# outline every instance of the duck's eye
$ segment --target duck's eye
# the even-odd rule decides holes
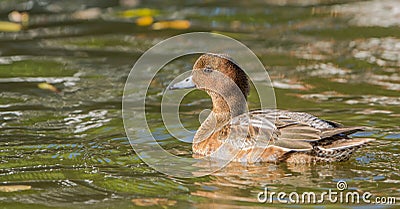
[[[209,66],[206,67],[202,70],[206,73],[210,73],[214,70]]]

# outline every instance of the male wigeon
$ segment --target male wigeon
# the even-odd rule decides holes
[[[212,111],[195,134],[192,145],[194,157],[210,157],[249,163],[262,162],[271,162],[306,163],[343,161],[348,160],[351,154],[356,150],[374,139],[364,138],[349,138],[348,135],[364,129],[360,127],[344,127],[338,123],[321,119],[307,113],[289,111],[274,109],[266,109],[247,111],[247,97],[249,93],[249,83],[245,72],[230,58],[225,55],[208,53],[200,56],[194,65],[191,76],[171,86],[170,89],[196,88],[206,91],[210,95],[213,105]]]

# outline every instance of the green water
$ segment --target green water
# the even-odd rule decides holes
[[[30,6],[29,1],[0,1],[0,21],[8,21],[9,12],[16,9],[28,11],[29,21],[21,31],[0,33],[0,185],[28,185],[31,189],[12,192],[0,192],[0,208],[135,208],[141,205],[163,208],[222,208],[299,207],[294,205],[257,202],[257,194],[267,187],[275,192],[312,191],[318,193],[336,188],[338,180],[346,180],[350,191],[368,192],[381,197],[397,197],[397,205],[400,197],[400,141],[400,25],[389,24],[390,19],[383,17],[382,23],[358,23],[370,17],[362,15],[365,10],[378,8],[367,4],[358,7],[353,1],[293,1],[289,4],[279,4],[285,1],[258,1],[252,2],[178,1],[174,3],[147,1],[41,1],[36,1]],[[129,143],[123,126],[121,104],[124,85],[131,68],[140,55],[158,42],[175,35],[195,31],[217,32],[234,38],[249,46],[267,68],[274,86],[278,108],[308,112],[325,119],[336,121],[348,126],[365,126],[370,128],[355,135],[377,139],[374,143],[356,152],[348,162],[298,166],[282,164],[257,166],[231,165],[214,174],[199,178],[179,179],[157,172],[138,158]],[[190,156],[190,144],[179,141],[170,136],[163,125],[160,110],[161,93],[175,76],[190,69],[196,57],[187,57],[172,62],[158,74],[156,81],[149,89],[146,110],[155,137],[166,150]],[[179,19],[191,21],[190,28],[154,30],[149,26],[137,26],[134,18],[120,16],[119,12],[135,8],[149,8],[157,10],[156,21]],[[203,92],[195,92],[185,99],[181,114],[186,128],[196,130],[199,124],[198,115],[203,109],[211,107],[209,98]],[[327,203],[323,208],[337,207],[356,208],[361,206],[383,208],[396,207],[392,205],[347,204],[343,205]],[[75,11],[96,7],[98,14],[90,18],[77,18]],[[59,93],[37,86],[45,81],[58,89]],[[249,100],[250,107],[258,107],[257,98],[252,90]],[[386,7],[385,15],[395,8]],[[378,20],[380,14],[373,10]],[[361,9],[352,12],[353,7]]]

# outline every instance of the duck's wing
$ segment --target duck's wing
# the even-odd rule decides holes
[[[356,129],[351,128],[341,128],[339,124],[326,121],[306,113],[300,113],[269,109],[261,110],[252,111],[247,114],[240,115],[232,119],[230,126],[232,132],[240,133],[242,136],[245,131],[247,134],[248,145],[253,147],[255,142],[283,147],[284,148],[295,149],[299,149],[303,150],[312,148],[312,142],[320,141],[322,138],[337,134],[344,132],[350,132]]]
[[[279,153],[279,155],[275,154],[273,159],[284,158],[288,153],[299,152],[306,152],[314,154],[323,153],[325,154],[330,152],[336,155],[341,151],[355,150],[373,139],[357,138],[353,139],[348,137],[348,135],[364,129],[361,127],[344,127],[340,124],[333,122],[320,119],[312,115],[306,113],[282,111],[283,110],[257,110],[234,118],[231,123],[231,127],[232,131],[241,133],[248,130],[246,140],[243,147],[244,150],[265,149],[273,149],[275,153]]]
[[[251,114],[243,114],[233,118],[228,126],[230,130],[227,139],[231,139],[229,143],[232,143],[232,147],[238,148],[240,150],[237,154],[236,161],[245,162],[258,162],[262,161],[267,162],[279,162],[290,150],[279,146],[271,145],[276,139],[279,132],[275,123],[275,115],[271,112],[263,114]]]

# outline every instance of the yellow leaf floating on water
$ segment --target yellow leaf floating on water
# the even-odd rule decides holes
[[[163,21],[157,22],[152,25],[152,27],[154,30],[169,29],[167,28],[174,29],[187,29],[189,28],[191,24],[190,21],[186,20],[175,20],[171,21]]]
[[[139,199],[134,199],[130,200],[133,201],[131,202],[138,206],[152,206],[156,205],[161,206],[172,206],[176,204],[178,202],[174,200],[170,200],[166,198],[141,198]]]
[[[186,20],[174,20],[176,21],[171,21],[170,24],[170,28],[175,29],[187,29],[189,28],[191,24],[190,21]]]
[[[152,24],[154,20],[152,16],[142,16],[144,17],[140,17],[136,20],[136,24],[139,26],[147,26]]]
[[[146,8],[141,8],[139,9],[135,9],[127,10],[117,13],[121,16],[127,18],[137,17],[150,16],[154,16],[160,13],[159,10],[152,9]]]
[[[53,92],[58,93],[60,92],[56,87],[48,83],[39,83],[38,86],[40,89],[49,90]]]
[[[22,25],[18,23],[8,22],[4,21],[0,21],[0,31],[7,32],[17,32],[21,30],[22,29]]]
[[[13,192],[26,190],[30,190],[31,188],[31,186],[29,185],[3,185],[5,186],[0,186],[0,192]]]

